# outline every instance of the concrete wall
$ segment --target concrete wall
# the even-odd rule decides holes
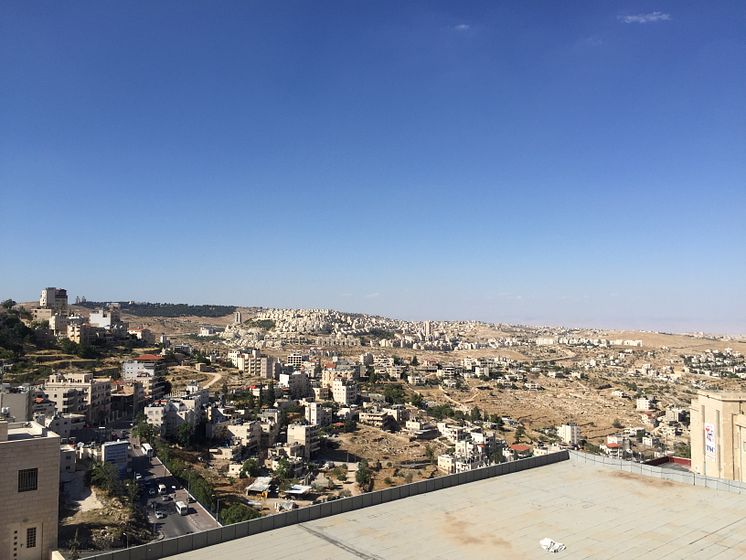
[[[394,487],[349,498],[345,498],[218,528],[117,551],[88,557],[87,560],[155,560],[172,555],[283,527],[326,517],[446,488],[568,460],[569,456],[567,450],[555,453],[486,467],[467,472],[444,476]]]
[[[698,486],[736,493],[746,493],[746,483],[718,478],[704,476],[693,472],[671,469],[612,458],[601,455],[595,455],[574,451],[569,451],[571,461],[590,463],[608,468],[660,479],[691,485]]]

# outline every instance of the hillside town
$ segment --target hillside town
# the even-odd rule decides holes
[[[86,550],[103,551],[185,534],[378,490],[572,449],[639,463],[672,461],[694,469],[692,402],[707,391],[737,389],[745,376],[744,341],[694,335],[614,332],[447,321],[412,322],[327,310],[235,308],[221,317],[188,318],[170,331],[154,329],[156,318],[129,314],[127,302],[92,304],[79,297],[72,305],[65,289],[48,287],[33,304],[3,303],[2,369],[0,373],[0,445],[11,446],[17,438],[30,446],[59,488],[39,508],[48,516],[46,538],[73,555]],[[3,453],[4,465],[11,469],[12,453]]]

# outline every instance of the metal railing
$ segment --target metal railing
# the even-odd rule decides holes
[[[595,455],[573,450],[569,451],[570,460],[574,462],[590,463],[625,472],[653,478],[713,489],[719,491],[724,491],[741,494],[746,492],[746,484],[736,481],[706,476],[691,472],[675,469],[666,468],[609,457],[602,455]]]

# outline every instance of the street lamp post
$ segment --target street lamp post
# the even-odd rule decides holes
[[[123,532],[123,536],[125,536],[126,540],[126,548],[129,548],[129,541],[128,534]]]

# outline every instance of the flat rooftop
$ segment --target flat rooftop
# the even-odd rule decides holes
[[[170,557],[179,560],[214,560],[253,558],[292,559],[437,559],[526,558],[675,559],[694,558],[723,560],[746,557],[746,496],[632,474],[597,465],[564,461],[559,463],[466,484],[270,531]],[[553,557],[539,547],[539,541],[546,536],[567,545],[566,550]]]

